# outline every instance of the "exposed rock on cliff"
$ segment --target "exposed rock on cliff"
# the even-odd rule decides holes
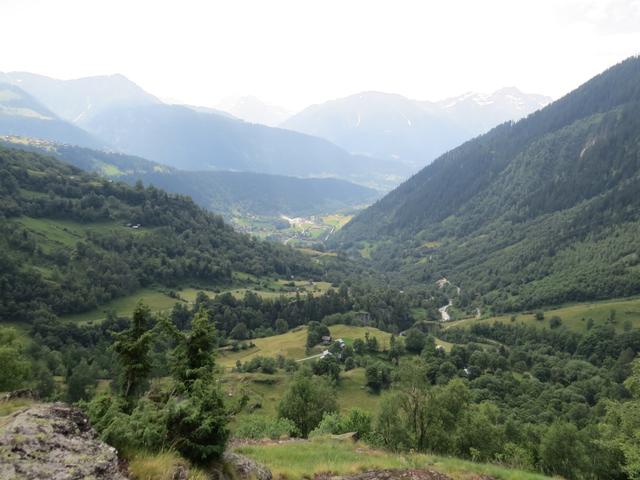
[[[65,480],[88,478],[98,480],[126,480],[119,468],[116,450],[99,440],[91,428],[87,419],[79,409],[61,403],[37,405],[15,413],[4,420],[4,425],[0,426],[0,479],[32,479]]]

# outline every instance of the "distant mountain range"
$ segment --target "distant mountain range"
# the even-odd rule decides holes
[[[506,312],[567,302],[640,294],[640,74],[640,57],[633,57],[605,71],[566,96],[516,123],[506,123],[448,152],[356,217],[339,232],[337,242],[354,253],[363,249],[382,270],[404,270],[416,281],[434,281],[445,276],[463,289],[462,307],[482,301]]]
[[[552,100],[548,97],[523,93],[515,88],[504,88],[490,95],[471,93],[437,102],[415,101],[399,95],[376,92],[364,92],[307,108],[283,122],[281,127],[327,139],[349,152],[396,161],[403,172],[410,173],[427,164],[441,154],[505,121],[519,119],[543,107]]]
[[[304,177],[336,177],[372,185],[388,185],[395,181],[393,163],[363,156],[352,155],[323,139],[295,132],[253,124],[213,114],[196,112],[191,108],[163,104],[133,107],[113,108],[91,118],[84,126],[90,133],[103,140],[117,150],[140,156],[184,170],[221,170],[244,171]]]
[[[120,75],[96,77],[65,81],[24,73],[1,74],[5,92],[0,98],[0,135],[20,135],[93,148],[105,148],[143,157],[184,170],[218,170],[245,171],[303,177],[336,177],[381,189],[388,189],[402,180],[392,162],[351,154],[325,140],[296,132],[246,122],[215,110],[199,107],[164,104]]]
[[[142,157],[183,170],[228,170],[303,177],[331,177],[343,179],[378,189],[389,190],[441,153],[505,120],[518,118],[538,108],[549,100],[545,97],[523,94],[515,89],[504,89],[488,96],[470,94],[436,103],[414,101],[398,95],[369,92],[311,107],[283,121],[290,114],[280,108],[267,105],[254,97],[244,97],[223,103],[216,108],[166,104],[121,75],[96,76],[72,80],[60,80],[24,72],[0,73],[4,93],[0,98],[0,135],[21,135],[94,148],[104,148]],[[278,124],[283,128],[269,127]]]
[[[291,217],[318,215],[350,210],[370,204],[381,196],[378,191],[342,180],[330,178],[301,178],[245,172],[213,171],[187,171],[179,170],[138,157],[19,137],[0,137],[0,146],[15,148],[47,154],[86,171],[95,172],[109,178],[122,180],[134,185],[139,179],[146,185],[153,185],[171,192],[190,196],[198,205],[229,218],[247,216],[277,217],[284,215]]]

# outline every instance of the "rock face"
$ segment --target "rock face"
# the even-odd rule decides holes
[[[13,414],[0,429],[0,479],[46,479],[50,480],[93,479],[97,480],[104,479],[123,480],[127,478],[120,472],[116,450],[99,440],[83,413],[79,409],[58,403],[37,405]]]

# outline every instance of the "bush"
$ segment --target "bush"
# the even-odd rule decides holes
[[[350,410],[348,416],[342,416],[335,412],[326,413],[319,424],[310,434],[311,437],[333,434],[337,435],[350,432],[357,432],[360,438],[368,437],[372,430],[372,415],[357,408]]]
[[[366,385],[372,392],[379,393],[381,390],[389,387],[391,383],[391,370],[386,364],[379,362],[372,363],[367,366],[365,371]]]
[[[310,348],[321,342],[323,336],[330,336],[330,332],[327,326],[318,322],[313,321],[308,324],[308,330],[306,346]]]
[[[553,329],[557,328],[561,326],[562,322],[561,318],[558,316],[554,316],[550,318],[549,323],[551,329]]]
[[[312,377],[308,371],[302,370],[296,377],[278,405],[278,414],[280,418],[286,418],[292,420],[299,430],[302,436],[307,436],[321,421],[325,413],[334,412],[338,409],[334,391],[328,382],[322,377]]]
[[[298,436],[300,433],[293,421],[285,418],[275,418],[251,415],[251,416],[242,417],[238,419],[237,426],[233,435],[235,438],[254,439],[262,439],[267,438],[272,439],[276,439],[284,437]]]
[[[405,343],[405,347],[407,351],[417,354],[421,352],[425,345],[426,335],[416,328],[411,328],[406,334]]]

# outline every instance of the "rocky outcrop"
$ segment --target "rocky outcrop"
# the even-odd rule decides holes
[[[121,473],[116,450],[99,440],[84,414],[79,409],[58,403],[36,405],[15,413],[4,419],[3,425],[0,429],[0,479],[22,479],[73,480],[77,479],[114,480],[125,480],[126,476]]]
[[[257,462],[245,456],[232,452],[226,452],[223,456],[223,461],[226,466],[235,473],[233,477],[240,480],[272,480],[272,473],[268,468]]]

